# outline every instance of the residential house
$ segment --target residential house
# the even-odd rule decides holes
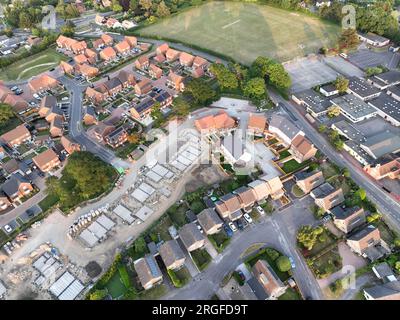
[[[153,60],[158,63],[161,64],[164,62],[165,62],[166,59],[164,55],[162,54],[157,54],[157,55],[153,57]]]
[[[117,57],[117,55],[115,51],[112,47],[107,47],[100,51],[100,58],[107,62],[110,62],[116,59]]]
[[[135,85],[134,90],[135,88],[135,93],[140,96],[145,94],[151,91],[153,86],[152,87],[152,82],[148,79],[147,78],[143,78],[142,80]]]
[[[191,74],[193,78],[198,78],[202,77],[205,73],[203,69],[201,68],[195,68],[197,69],[193,69],[191,73]]]
[[[96,63],[98,57],[96,52],[90,49],[85,49],[84,54],[87,58],[89,63],[93,64]]]
[[[159,251],[161,257],[165,265],[168,270],[175,270],[181,268],[184,264],[186,258],[184,253],[176,240],[170,240],[165,242],[160,246]]]
[[[107,135],[115,130],[115,127],[111,125],[105,124],[104,122],[100,122],[94,127],[93,132],[94,136],[100,141],[105,141],[105,138]]]
[[[151,288],[157,284],[161,283],[163,279],[162,273],[158,266],[156,261],[153,256],[148,254],[144,257],[134,261],[134,267],[137,274],[140,282],[143,288],[147,290]]]
[[[107,28],[114,28],[112,29],[121,28],[122,26],[122,24],[116,19],[111,17],[107,19],[106,24]]]
[[[311,195],[315,200],[315,204],[319,207],[327,211],[336,206],[340,204],[344,201],[344,197],[343,192],[341,188],[334,188],[330,183],[326,182],[325,183],[316,188],[311,191]]]
[[[199,56],[196,56],[193,61],[193,66],[192,64],[193,69],[202,68],[200,69],[206,70],[209,64],[209,62],[205,59]]]
[[[132,117],[139,121],[144,119],[149,116],[155,103],[154,99],[150,98],[152,97],[148,97],[144,99],[140,102],[140,103],[131,108],[130,111]]]
[[[252,272],[255,278],[249,279],[248,283],[250,287],[256,295],[258,299],[263,300],[275,300],[283,294],[286,290],[286,288],[282,282],[278,277],[270,266],[267,261],[263,260],[259,260],[253,265]],[[260,285],[263,290],[258,290]]]
[[[133,48],[137,46],[137,38],[133,36],[125,36],[124,38],[124,42],[125,41],[129,44],[130,48]]]
[[[392,269],[388,263],[386,262],[382,262],[378,264],[377,264],[372,267],[372,270],[377,278],[383,281],[384,283],[389,282],[397,281],[397,277],[394,274]]]
[[[363,229],[347,238],[347,244],[351,249],[353,251],[358,254],[363,256],[367,256],[373,251],[375,246],[379,245],[381,242],[381,237],[379,229],[372,225],[368,225]]]
[[[182,52],[173,49],[169,49],[165,52],[166,60],[170,62],[174,61],[178,59],[181,53]]]
[[[78,74],[80,74],[87,79],[90,79],[96,77],[99,73],[99,69],[95,67],[89,65],[85,63],[84,64],[78,65],[75,66],[75,69]]]
[[[104,47],[105,45],[104,41],[102,41],[104,40],[100,38],[98,39],[97,39],[93,41],[92,40],[92,45],[95,50],[98,50]]]
[[[125,88],[133,86],[136,84],[136,80],[133,74],[124,70],[121,70],[116,77],[121,83],[123,88]]]
[[[141,70],[147,70],[149,66],[149,59],[147,55],[144,55],[140,57],[135,61],[135,68]]]
[[[48,172],[54,168],[59,166],[60,165],[60,161],[57,155],[52,149],[49,149],[32,158],[33,163],[37,166],[37,168],[43,172]]]
[[[190,252],[200,248],[204,246],[205,238],[204,236],[197,227],[194,223],[189,223],[185,225],[179,230],[179,235],[182,242],[187,250]]]
[[[82,64],[88,62],[88,58],[83,54],[79,54],[79,55],[74,56],[74,60],[76,64]]]
[[[162,69],[153,64],[150,64],[149,69],[149,74],[152,78],[159,79],[163,74],[163,73]]]
[[[42,41],[42,38],[35,36],[29,36],[27,40],[28,45],[31,47],[39,45]]]
[[[134,28],[137,24],[132,21],[128,20],[123,20],[121,24],[121,25],[123,29],[128,30]]]
[[[29,110],[30,108],[26,100],[19,95],[12,94],[8,94],[4,100],[4,103],[10,105],[15,113],[20,114],[22,114]]]
[[[166,43],[165,43],[161,45],[156,48],[156,53],[157,55],[161,55],[165,56],[166,53],[169,49],[169,45]]]
[[[318,150],[315,148],[313,144],[308,141],[305,137],[301,135],[297,135],[292,141],[290,148],[291,152],[294,157],[295,160],[299,163],[301,163],[310,159],[314,157],[316,154]]]
[[[85,112],[83,116],[83,120],[84,124],[88,126],[92,125],[97,124],[97,116],[95,112],[94,108],[90,107],[87,107]]]
[[[60,83],[57,80],[50,76],[46,74],[42,74],[42,75],[36,77],[32,79],[27,83],[29,87],[33,93],[40,93],[49,90],[54,89],[58,87]]]
[[[229,131],[236,126],[236,121],[225,112],[222,111],[216,115],[212,115],[208,116],[195,120],[195,125],[198,131],[202,134],[206,134],[221,133]]]
[[[104,139],[106,143],[112,147],[112,148],[116,148],[122,145],[127,141],[128,135],[128,134],[125,129],[122,126],[120,127],[106,135]]]
[[[131,48],[128,42],[126,41],[122,41],[115,45],[115,49],[120,55],[125,56],[129,54],[131,49]]]
[[[109,95],[107,91],[105,89],[105,92],[101,90],[101,87],[94,88],[88,87],[87,88],[85,92],[85,96],[89,99],[96,105],[98,105],[105,101]]]
[[[252,155],[247,149],[245,145],[245,138],[241,130],[237,130],[232,133],[225,135],[221,138],[219,148],[224,157],[225,162],[229,163],[232,166],[239,168],[244,168],[249,164],[252,159]]]
[[[66,49],[70,51],[73,51],[74,54],[81,54],[87,47],[87,45],[85,41],[78,41],[74,39],[61,35],[57,38],[56,42],[58,47],[61,48]]]
[[[33,187],[28,180],[19,173],[14,173],[16,174],[12,174],[10,178],[5,182],[2,184],[1,189],[11,202],[19,201],[24,197],[26,197],[33,189]]]
[[[248,184],[248,187],[252,188],[257,202],[262,202],[266,200],[269,197],[270,193],[270,189],[265,181],[261,180],[254,180]]]
[[[260,115],[250,114],[249,118],[248,119],[248,128],[247,126],[248,131],[249,131],[255,135],[261,135],[265,132],[266,126],[266,118],[264,115]]]
[[[179,61],[182,66],[187,67],[191,67],[193,64],[194,58],[196,58],[192,55],[188,53],[184,52],[182,52],[179,56]]]
[[[62,136],[63,132],[63,127],[64,117],[59,115],[57,115],[52,119],[50,123],[50,127],[49,131],[51,136],[54,137],[58,137]]]
[[[74,70],[74,67],[68,63],[63,61],[60,62],[60,67],[65,74],[71,74],[69,75],[73,74]]]
[[[215,208],[218,213],[223,220],[227,219],[233,221],[238,219],[242,217],[242,205],[239,200],[238,196],[232,193],[230,193],[220,197],[219,201],[215,202],[216,206]]]
[[[255,195],[253,189],[247,186],[242,186],[234,191],[233,193],[237,195],[241,204],[242,208],[245,212],[251,212],[257,200]]]
[[[6,210],[12,205],[8,198],[4,193],[5,192],[0,191],[0,213],[1,213]]]
[[[286,145],[290,145],[297,135],[303,135],[304,137],[304,132],[299,129],[295,124],[286,117],[276,114],[274,114],[271,118],[269,125],[268,131],[278,136],[278,138],[282,140]]]
[[[45,96],[41,101],[39,107],[38,113],[40,117],[44,118],[50,114],[52,113],[54,114],[58,114],[58,111],[55,110],[58,109],[56,97],[52,96]],[[49,120],[46,121],[50,122],[51,121],[50,117]]]
[[[389,39],[371,32],[367,32],[369,33],[358,33],[358,36],[360,40],[372,46],[380,48],[385,46],[389,45],[390,41]]]
[[[29,131],[25,126],[23,123],[15,128],[7,132],[0,136],[0,140],[11,148],[19,145],[31,139],[31,135]]]
[[[110,35],[106,34],[103,33],[100,38],[103,42],[105,46],[112,46],[114,41],[112,37]]]
[[[80,151],[81,149],[80,145],[72,140],[68,137],[66,136],[62,136],[60,140],[61,144],[67,152],[69,154],[71,154],[76,151]]]
[[[396,280],[396,281],[389,282],[382,284],[377,285],[363,289],[363,291],[364,295],[367,300],[400,300],[400,281]]]
[[[380,180],[385,178],[392,179],[398,179],[400,175],[400,157],[394,154],[390,154],[382,157],[377,161],[364,167],[364,170],[376,180]]]
[[[185,87],[184,82],[184,77],[178,75],[171,70],[168,76],[167,80],[167,84],[171,86],[176,90],[179,91],[183,91]]]
[[[123,88],[122,84],[118,78],[116,77],[115,77],[103,83],[104,87],[108,90],[110,96],[114,96],[124,89]]]
[[[349,208],[344,206],[337,206],[329,210],[333,216],[333,222],[337,228],[345,233],[349,233],[354,229],[362,225],[366,222],[366,217],[363,209],[357,206]]]
[[[197,215],[198,222],[199,224],[207,235],[211,235],[220,232],[221,228],[222,228],[223,222],[215,211],[215,210],[211,208],[206,208],[208,209],[205,209]]]
[[[261,180],[265,181],[269,190],[269,193],[272,199],[275,200],[281,198],[284,194],[283,184],[282,183],[279,177],[270,178],[267,175],[260,177],[260,181]]]
[[[302,172],[295,173],[294,176],[294,180],[296,181],[296,185],[306,194],[307,194],[324,183],[325,181],[322,171],[310,171],[312,172],[304,171],[300,171]]]
[[[6,177],[8,177],[15,173],[19,172],[19,164],[17,160],[13,158],[4,163],[3,161],[2,167],[5,173],[6,173]]]

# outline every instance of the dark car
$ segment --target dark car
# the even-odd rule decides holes
[[[237,270],[237,273],[239,277],[242,281],[245,281],[246,280],[245,276],[241,270]]]
[[[49,70],[50,72],[55,70],[55,68],[52,68]]]
[[[226,233],[228,237],[232,237],[233,236],[233,232],[229,226],[225,224],[223,226],[224,230]]]
[[[237,219],[237,225],[240,230],[243,230],[244,229],[244,225],[242,221],[241,220],[240,218],[238,221]]]
[[[28,209],[27,211],[26,209],[26,212],[28,216],[29,217],[33,217],[34,215],[34,211],[32,209]]]

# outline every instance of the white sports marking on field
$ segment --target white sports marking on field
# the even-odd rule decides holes
[[[237,20],[233,22],[222,27],[222,29],[228,28],[229,27],[241,21],[240,19],[238,20]]]

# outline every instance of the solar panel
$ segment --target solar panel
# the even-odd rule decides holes
[[[146,260],[148,265],[150,269],[152,274],[154,277],[159,275],[158,268],[156,264],[156,261],[154,260],[150,257],[146,257]]]

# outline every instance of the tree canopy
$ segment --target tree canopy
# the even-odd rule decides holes
[[[290,270],[291,268],[291,264],[289,258],[286,256],[280,256],[275,262],[278,268],[281,272],[286,272]]]
[[[10,105],[6,104],[0,103],[0,125],[1,125],[5,124],[8,120],[14,117],[14,114],[12,109]]]
[[[324,229],[320,226],[313,228],[313,227],[309,225],[305,225],[300,228],[297,234],[297,239],[300,244],[305,248],[308,250],[312,250],[313,246],[319,241],[319,237],[324,231]]]
[[[193,79],[187,84],[185,89],[185,93],[189,94],[194,100],[196,104],[206,104],[204,105],[211,103],[217,96],[216,91],[212,88],[210,84],[201,79]]]

